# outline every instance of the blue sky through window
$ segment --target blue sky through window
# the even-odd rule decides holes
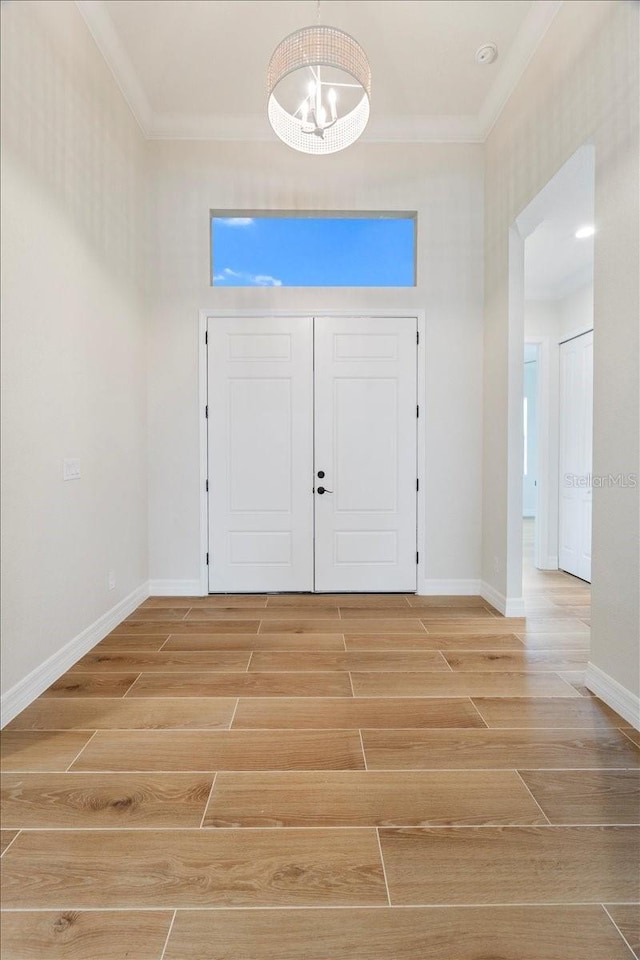
[[[211,222],[212,280],[213,286],[362,287],[406,287],[415,285],[415,218],[411,215],[359,217],[275,216],[262,215],[225,217],[212,215]]]

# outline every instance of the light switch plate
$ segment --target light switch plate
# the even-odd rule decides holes
[[[63,461],[63,481],[76,480],[81,478],[80,459],[76,458],[65,458]]]

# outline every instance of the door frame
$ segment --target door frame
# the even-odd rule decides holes
[[[251,310],[224,310],[200,309],[199,314],[198,337],[198,409],[199,431],[200,545],[200,595],[205,596],[209,594],[208,555],[208,425],[206,415],[208,399],[208,372],[206,334],[208,322],[219,318],[287,317],[333,317],[386,318],[415,317],[419,336],[417,347],[417,401],[421,414],[417,421],[417,459],[419,488],[416,495],[417,549],[419,558],[417,566],[417,595],[421,593],[421,584],[425,581],[426,559],[426,431],[425,427],[426,405],[426,320],[425,311],[413,308],[405,310],[363,310],[353,311],[318,309],[279,310],[275,309]]]

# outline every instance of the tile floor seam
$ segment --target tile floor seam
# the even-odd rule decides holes
[[[601,904],[602,908],[622,940],[629,950],[632,957],[637,960],[638,955],[629,942],[603,902]]]
[[[92,741],[95,737],[98,731],[97,729],[94,729],[91,735],[75,757],[63,772],[70,772],[73,765],[79,758],[82,754],[85,749]]]
[[[382,910],[422,910],[426,911],[449,910],[468,910],[481,908],[556,907],[604,907],[600,901],[591,901],[499,902],[485,903],[481,902],[465,903],[412,904],[388,903],[377,904],[289,905],[209,905],[205,906],[155,907],[140,906],[132,907],[89,907],[65,906],[58,909],[82,913],[103,912],[107,913],[140,912],[150,913],[185,912],[194,913],[240,911],[284,911],[321,910],[326,911],[343,910],[347,911]],[[51,913],[51,907],[11,907],[2,909],[0,913]],[[640,904],[625,902],[623,903],[609,903],[610,906],[636,906]]]
[[[363,756],[364,768],[365,772],[368,772],[368,768],[365,749],[362,734],[362,730],[358,728],[358,733],[359,735],[361,748]]]
[[[386,870],[380,835],[380,829],[376,827],[376,835],[382,870],[386,891],[389,908],[393,906],[391,899]]]
[[[162,951],[159,956],[159,960],[164,960],[165,955],[169,941],[173,928],[175,921],[177,913],[177,908],[173,910],[173,914],[169,923],[169,927]]]
[[[124,700],[131,691],[135,685],[139,682],[143,674],[142,670],[136,677],[136,678],[127,689],[121,698],[116,698],[119,699]],[[107,698],[99,698],[91,698],[96,700],[103,699]],[[66,698],[69,699],[74,699],[72,698]]]
[[[183,774],[194,775],[211,775],[216,772],[230,773],[237,775],[304,773],[327,773],[344,774],[365,772],[356,768],[331,768],[327,767],[305,768],[278,767],[234,768],[223,767],[215,769],[211,768],[166,769],[154,768],[53,770],[40,770],[31,768],[4,770],[3,776],[32,774],[44,776],[50,774],[61,776],[98,776],[127,775],[146,776]],[[466,775],[470,773],[502,773],[516,768],[506,766],[494,767],[385,767],[367,768],[366,772],[394,774],[409,773],[457,773]],[[587,768],[563,767],[520,767],[521,772],[542,773],[557,773],[561,772],[574,773],[584,772],[601,773],[638,772],[638,767],[591,767]],[[618,823],[604,825],[627,826],[636,826],[637,824]],[[573,826],[596,826],[599,824],[585,824],[577,823]],[[551,826],[567,826],[572,824],[549,824]],[[2,829],[28,829],[15,827]]]
[[[455,672],[452,667],[447,658],[444,651],[439,650],[438,652],[446,664],[448,668],[448,669],[451,673],[455,673]]]
[[[16,835],[11,839],[7,845],[0,854],[0,859],[5,855],[12,845],[18,838],[21,832],[23,832],[23,828],[2,828],[5,829],[16,829]]]
[[[85,728],[65,727],[58,728],[54,727],[22,728],[7,730],[6,733],[124,733],[128,732],[149,733],[227,733],[231,728],[227,726],[197,726],[153,727],[133,726],[131,727],[89,727]],[[459,725],[446,727],[442,726],[372,727],[362,726],[362,730],[375,731],[426,733],[451,731],[461,733],[475,730],[490,731],[497,734],[509,731],[520,731],[525,732],[536,731],[543,732],[576,731],[588,735],[607,731],[606,727],[585,728],[581,727],[564,728],[542,727],[472,727]],[[235,728],[246,732],[260,730],[264,731],[299,732],[353,731],[359,728],[353,726],[331,727],[292,727],[288,726],[247,727]],[[634,767],[559,767],[556,769],[637,769]],[[226,697],[209,699],[244,699],[252,702],[259,699],[277,700],[277,697],[269,698]],[[288,700],[337,699],[328,697],[311,698],[301,697],[284,697]],[[176,699],[187,702],[191,699],[205,699],[206,698],[136,698],[141,701],[145,699]],[[356,697],[355,700],[380,699],[376,698]],[[631,738],[626,738],[637,750],[637,745]],[[351,702],[351,697],[337,698]],[[441,698],[421,698],[425,699],[443,699]],[[546,766],[538,769],[548,769]]]
[[[232,727],[240,701],[240,697],[236,698],[236,703],[233,710],[227,729],[227,731],[231,731]]]
[[[568,672],[566,671],[556,672],[549,671],[548,675],[557,677],[559,679],[566,685],[571,689],[575,691],[575,687],[573,687],[571,683],[562,676],[562,672]],[[532,673],[536,672],[538,673],[547,671],[528,671]]]
[[[204,808],[200,823],[200,829],[203,829],[205,819],[207,814],[207,811],[213,795],[215,785],[217,780],[218,772],[217,770],[213,776],[212,782],[206,802]]]
[[[212,828],[212,833],[233,832],[245,834],[259,832],[275,834],[284,830],[297,833],[310,831],[319,832],[334,831],[369,832],[374,829],[381,829],[399,832],[407,830],[416,830],[432,832],[502,830],[517,831],[526,830],[545,831],[554,830],[562,832],[567,830],[596,831],[600,832],[614,829],[637,830],[640,824],[619,823],[595,824],[573,823],[551,824],[553,823],[533,824],[527,821],[505,823],[496,821],[485,823],[417,823],[413,822],[386,824],[380,826],[375,824],[290,826],[229,826]],[[10,828],[26,834],[51,833],[59,834],[118,833],[142,834],[147,833],[201,833],[200,826],[131,826],[123,825],[115,827],[96,826],[76,827],[30,827]],[[238,772],[225,770],[217,772],[234,773]],[[296,771],[276,771],[283,773]],[[263,773],[273,771],[254,771]],[[322,773],[327,771],[314,771]]]
[[[514,772],[540,811],[545,820],[547,825],[552,825],[550,820],[542,807],[531,790],[518,769],[514,768]],[[568,825],[564,824],[562,825],[566,826]]]
[[[630,741],[634,746],[638,747],[638,744],[633,738],[628,731],[633,729],[635,733],[634,728],[625,728],[617,727],[615,728],[624,735],[626,739]]]
[[[497,728],[490,728],[487,721],[481,712],[475,701],[473,697],[467,697],[471,705],[476,711],[478,715],[484,724],[486,729],[499,729]],[[527,727],[522,729],[528,729]],[[505,727],[501,729],[506,729]]]

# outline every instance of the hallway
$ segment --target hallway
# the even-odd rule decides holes
[[[638,902],[639,742],[637,732],[581,686],[588,650],[588,587],[563,574],[527,571],[528,619],[506,620],[479,598],[382,595],[294,595],[151,598],[11,723],[3,736],[3,958],[183,960],[478,960],[489,955],[511,960],[624,960],[640,945]]]

